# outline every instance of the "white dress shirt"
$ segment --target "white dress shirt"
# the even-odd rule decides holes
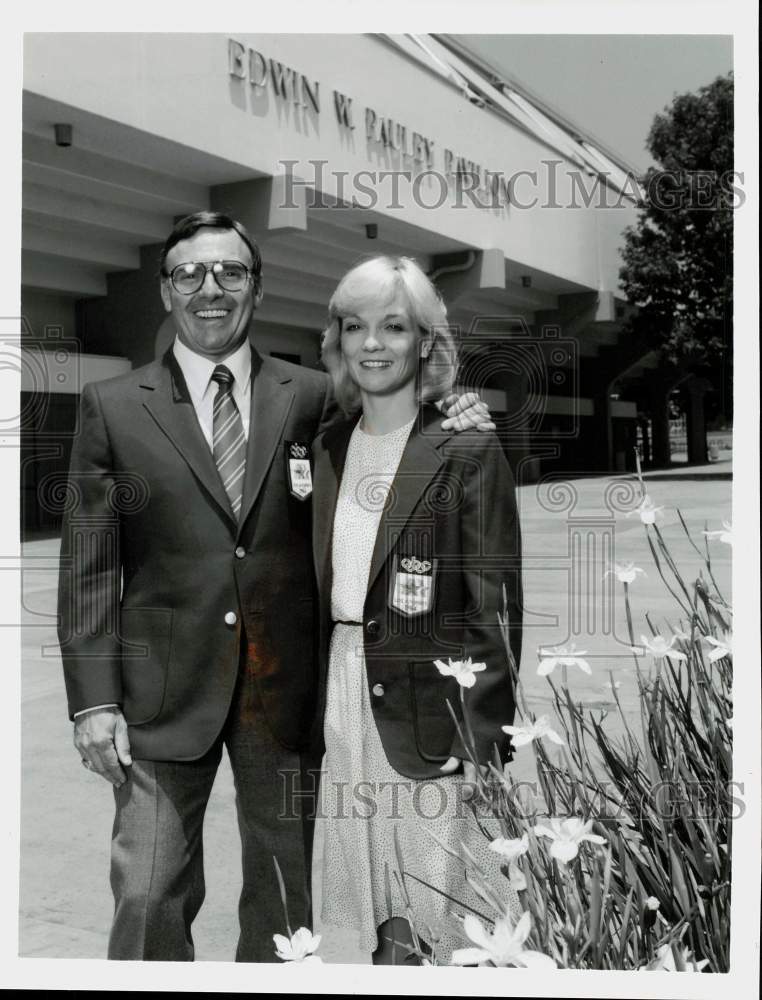
[[[212,373],[218,362],[206,358],[194,352],[176,337],[173,346],[174,355],[183,373],[198,420],[205,438],[211,451],[213,447],[213,405],[219,386],[211,380]],[[245,340],[236,351],[222,362],[231,372],[234,378],[232,394],[241,416],[245,438],[248,440],[250,414],[251,365],[251,350],[248,340]]]
[[[209,447],[213,451],[213,409],[214,399],[220,386],[210,379],[217,362],[210,360],[192,351],[176,336],[173,345],[173,352],[184,376],[199,424]],[[232,393],[242,419],[244,435],[248,442],[250,414],[251,350],[247,338],[235,352],[223,361],[234,376]],[[74,718],[99,709],[119,707],[111,702],[105,705],[93,706],[74,714]]]

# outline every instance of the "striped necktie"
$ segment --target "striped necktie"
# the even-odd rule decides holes
[[[217,383],[219,387],[213,403],[213,456],[236,519],[240,518],[246,457],[246,443],[242,420],[232,393],[234,377],[229,369],[221,364],[216,366],[211,376],[211,380]]]

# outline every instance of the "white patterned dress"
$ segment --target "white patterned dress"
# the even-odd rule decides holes
[[[460,804],[461,774],[421,782],[399,775],[388,762],[373,717],[367,683],[362,627],[358,625],[336,624],[331,637],[324,730],[326,751],[321,787],[321,817],[324,823],[322,871],[322,922],[357,929],[359,947],[372,953],[378,945],[376,929],[388,917],[408,915],[396,879],[395,828],[406,873],[406,884],[420,937],[435,948],[438,961],[447,962],[453,949],[467,943],[457,932],[458,921],[452,914],[466,911],[414,879],[427,883],[484,913],[488,909],[464,880],[464,866],[444,850],[422,827],[426,827],[456,855],[462,855],[460,844],[465,841],[505,903],[518,915],[520,906],[517,895],[500,871],[500,860],[477,827],[469,807]],[[332,616],[336,622],[361,622],[371,559],[382,509],[414,421],[386,435],[368,435],[357,424],[350,441],[335,511],[332,556],[333,561]],[[496,821],[486,821],[491,838],[500,834]]]

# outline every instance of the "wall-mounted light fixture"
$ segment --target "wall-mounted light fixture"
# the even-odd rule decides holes
[[[376,239],[378,235],[378,225],[375,223],[370,223],[365,225],[366,238],[371,239]]]
[[[57,146],[62,147],[68,147],[72,145],[73,128],[71,124],[61,123],[54,124],[55,141]]]

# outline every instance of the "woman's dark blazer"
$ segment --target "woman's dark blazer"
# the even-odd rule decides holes
[[[458,682],[440,674],[433,661],[468,658],[488,665],[465,695],[479,762],[493,759],[495,743],[504,762],[512,756],[501,726],[512,723],[515,707],[505,648],[497,618],[506,594],[511,647],[517,667],[520,661],[522,625],[521,552],[514,479],[497,437],[493,433],[441,431],[442,414],[432,405],[423,405],[406,445],[380,521],[371,564],[362,622],[368,688],[376,725],[390,765],[403,776],[419,779],[441,776],[440,765],[451,756],[467,757],[446,702],[462,717]],[[324,708],[331,623],[331,562],[333,518],[349,440],[358,417],[328,429],[314,444],[313,547],[318,586],[321,634],[320,713]],[[411,618],[392,608],[392,595],[401,560],[411,558],[434,566],[432,608]]]

